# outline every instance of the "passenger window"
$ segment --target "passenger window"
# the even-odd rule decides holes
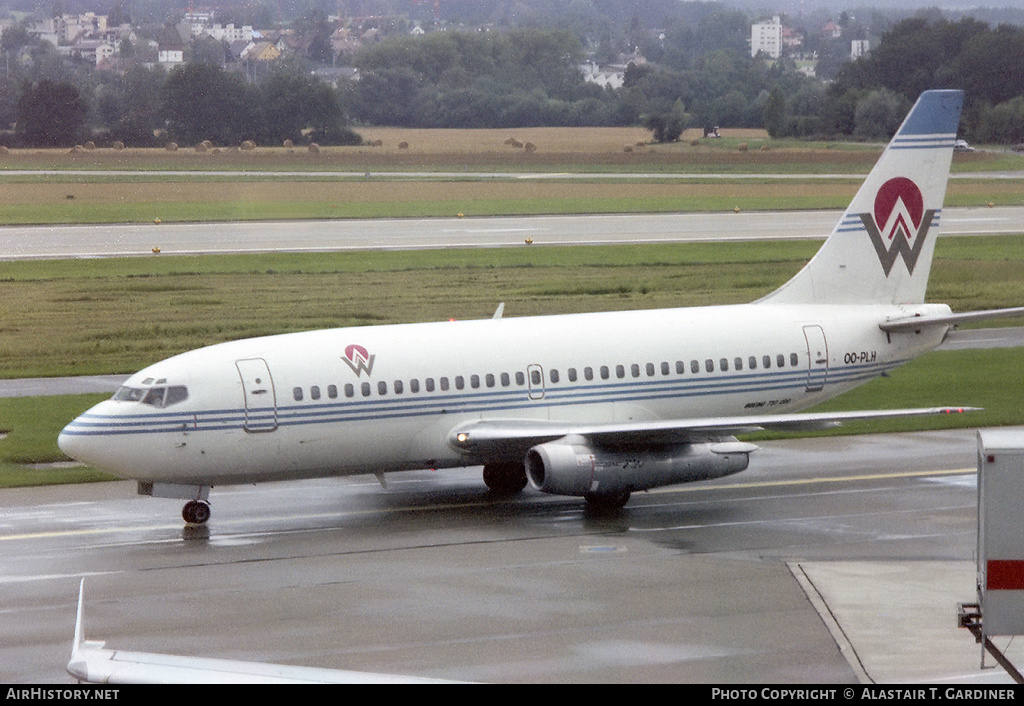
[[[615,369],[617,378],[621,379],[625,377],[625,370],[624,365],[618,364]]]
[[[369,382],[364,382],[361,386],[361,392],[363,397],[369,397],[371,393],[371,386]]]
[[[402,394],[404,390],[404,386],[403,381],[397,379],[394,383],[393,387],[395,394]]]
[[[531,385],[541,385],[542,379],[540,371],[534,369],[530,371]]]
[[[700,368],[698,360],[691,360],[690,364],[690,368],[691,372],[695,374],[700,372]]]
[[[785,359],[784,355],[780,354],[778,354],[776,359],[777,365],[780,368],[785,366]]]
[[[633,378],[638,378],[640,375],[640,366],[637,364],[631,364],[631,374]]]
[[[714,363],[712,359],[706,359],[705,364],[705,370],[709,373],[714,372]]]
[[[646,372],[647,376],[651,377],[655,375],[656,371],[655,372],[655,367],[653,363],[646,363]]]
[[[771,368],[771,358],[769,355],[765,355],[762,360],[763,366],[766,370]]]
[[[470,384],[473,389],[478,389],[480,386],[480,379],[479,375],[474,374],[470,376]]]
[[[606,366],[600,366],[600,375],[601,379],[605,380],[609,379],[610,375],[609,368]]]
[[[344,389],[344,393],[347,398],[351,398],[354,397],[354,386],[350,383],[345,385]]]
[[[756,356],[750,356],[748,359],[748,367],[752,370],[757,368],[757,363]]]
[[[441,391],[448,391],[450,388],[450,380],[446,377],[440,377],[440,387]]]
[[[387,383],[383,381],[379,381],[377,386],[379,395],[383,396],[387,394]]]
[[[588,381],[592,381],[594,377],[593,373],[593,369],[590,367],[584,367],[584,378]]]
[[[420,390],[420,384],[418,379],[411,379],[410,382],[410,392],[414,393],[418,393]]]
[[[489,388],[493,388],[495,385],[495,376],[492,374],[485,374],[485,385]]]
[[[455,388],[458,390],[463,390],[465,386],[465,381],[463,376],[455,376]]]
[[[310,392],[310,396],[312,400],[318,400],[320,397],[320,388],[317,386],[312,386]]]
[[[333,385],[328,385],[327,391],[328,393],[328,398],[333,399],[337,399],[338,393],[337,386],[332,384]]]
[[[525,385],[525,376],[523,372],[519,371],[515,373],[515,377],[516,385],[521,386]]]
[[[511,383],[510,377],[508,373],[504,372],[500,374],[500,382],[502,387],[508,387]]]
[[[661,362],[661,371],[662,375],[667,376],[670,374],[671,370],[670,366],[668,362]],[[681,361],[677,361],[676,366],[677,372],[682,372],[682,365]]]
[[[294,387],[293,390],[293,397],[295,401],[303,401],[303,391],[301,387]]]
[[[571,382],[577,382],[577,370],[574,368],[569,368],[567,372],[568,380]]]
[[[740,357],[736,357],[734,361],[734,369],[739,371],[743,369],[743,359]]]
[[[425,381],[425,388],[427,392],[433,392],[435,389],[435,382],[432,377],[428,377]]]
[[[795,367],[798,366],[799,362],[798,354],[794,353],[790,353],[790,362],[791,366]]]
[[[558,383],[560,379],[560,375],[558,369],[551,369],[549,372],[550,379],[552,383]]]

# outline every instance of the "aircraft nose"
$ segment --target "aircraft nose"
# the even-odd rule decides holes
[[[58,446],[63,453],[73,459],[96,468],[106,470],[108,463],[104,461],[105,456],[104,451],[103,436],[97,433],[95,421],[90,422],[90,415],[98,406],[77,417],[64,427],[58,436],[57,441]]]
[[[87,457],[91,455],[89,452],[91,445],[89,442],[89,437],[83,435],[81,431],[82,426],[81,417],[78,417],[62,429],[58,436],[57,443],[62,453],[71,458],[81,462],[88,463]]]

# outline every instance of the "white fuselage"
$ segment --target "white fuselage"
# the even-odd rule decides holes
[[[478,419],[555,420],[585,423],[612,423],[794,412],[825,400],[881,374],[938,345],[945,329],[889,337],[878,324],[889,317],[949,311],[943,304],[918,306],[750,304],[744,305],[415,324],[313,331],[222,343],[176,356],[142,370],[127,381],[121,398],[100,403],[69,425],[60,436],[60,447],[71,456],[117,475],[152,482],[210,485],[521,461],[521,449],[470,457],[449,443],[449,432],[458,425]]]

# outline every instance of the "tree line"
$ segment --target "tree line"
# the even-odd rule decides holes
[[[45,79],[35,82],[24,82],[16,106],[16,125],[11,142],[15,145],[52,147],[79,144],[87,140],[138,146],[161,146],[169,140],[189,145],[207,141],[217,145],[236,145],[248,139],[261,144],[281,144],[288,139],[296,143],[357,144],[360,136],[347,126],[337,91],[293,63],[281,63],[259,83],[249,83],[242,75],[212,63],[190,62],[169,71],[136,67],[97,90],[95,115],[90,125],[88,103],[71,82]]]
[[[843,67],[827,91],[822,113],[822,130],[829,133],[875,137],[893,134],[911,104],[923,90],[931,88],[957,88],[965,91],[965,104],[961,127],[963,137],[980,142],[1009,144],[1024,141],[1024,28],[1014,25],[991,26],[969,18],[954,22],[912,18],[897,24],[868,56]]]
[[[916,98],[926,88],[962,88],[967,95],[961,134],[974,141],[1015,143],[1024,138],[1024,30],[1014,25],[991,26],[971,19],[954,22],[917,17],[894,24],[866,57],[836,65],[831,84],[802,74],[789,56],[770,63],[748,54],[749,21],[744,13],[722,10],[668,23],[657,37],[634,26],[634,58],[625,69],[622,87],[605,89],[586,81],[580,69],[588,54],[579,33],[565,29],[524,28],[490,32],[438,32],[419,37],[396,36],[365,47],[350,58],[361,77],[336,89],[310,75],[309,66],[296,60],[279,60],[255,82],[214,62],[194,60],[172,70],[134,66],[125,73],[84,80],[80,66],[39,79],[0,79],[0,107],[1,122],[17,124],[10,142],[28,145],[65,145],[88,139],[118,141],[131,145],[157,145],[156,132],[185,145],[207,140],[217,144],[303,142],[350,144],[358,141],[358,125],[473,128],[510,128],[530,126],[648,126],[655,140],[672,141],[687,127],[765,127],[774,136],[888,138]],[[597,48],[612,60],[611,47]]]

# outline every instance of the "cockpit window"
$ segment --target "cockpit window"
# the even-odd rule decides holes
[[[158,408],[165,408],[183,401],[188,398],[188,391],[186,386],[137,387],[122,386],[112,398],[117,401],[138,402]]]

